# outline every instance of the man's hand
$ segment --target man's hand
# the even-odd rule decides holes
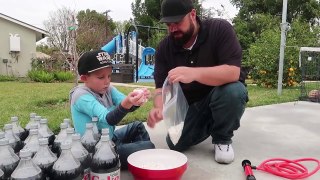
[[[187,67],[181,66],[173,69],[168,72],[168,76],[169,82],[173,83],[180,82],[187,84],[188,83],[192,83],[190,82],[195,81],[195,77],[197,74],[193,72],[194,68]]]
[[[162,110],[161,108],[152,108],[150,112],[149,113],[147,121],[147,125],[151,128],[154,128],[156,123],[157,123],[163,119]]]

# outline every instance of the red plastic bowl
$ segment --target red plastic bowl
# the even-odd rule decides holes
[[[179,152],[167,149],[146,149],[148,150],[143,150],[136,152],[132,154],[128,157],[128,168],[136,180],[180,180],[183,174],[187,168],[187,157],[183,154]]]

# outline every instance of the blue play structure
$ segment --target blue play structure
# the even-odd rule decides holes
[[[148,64],[146,61],[147,56],[153,56],[155,53],[155,49],[150,47],[147,47],[143,50],[142,55],[142,60],[139,67],[138,75],[140,79],[153,79],[154,75],[153,77],[154,69],[154,65],[152,64]]]
[[[140,45],[138,45],[139,49],[138,50],[138,58],[139,62],[135,64],[139,64],[138,67],[138,75],[139,81],[152,80],[153,80],[154,65],[152,62],[153,57],[154,59],[155,49],[151,47],[144,47]],[[124,45],[126,40],[123,36],[119,34],[119,35],[115,36],[112,40],[102,47],[101,46],[101,50],[103,50],[107,52],[111,55],[115,55],[115,58],[118,54],[119,55],[123,58],[126,52],[125,45]],[[133,57],[134,56],[135,57],[136,56],[135,39],[135,32],[132,32],[129,41],[129,55]],[[117,63],[117,58],[113,60],[114,64],[119,63],[118,61]]]

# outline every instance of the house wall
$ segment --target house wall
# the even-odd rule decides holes
[[[36,33],[32,30],[15,23],[9,21],[5,19],[0,18],[0,71],[0,75],[7,75],[11,76],[12,75],[18,77],[23,77],[27,76],[28,70],[31,70],[31,65],[32,57],[34,57],[36,50]],[[19,34],[20,38],[20,52],[17,54],[10,54],[10,33],[14,35],[15,34]],[[3,62],[4,59],[8,59],[8,63]]]

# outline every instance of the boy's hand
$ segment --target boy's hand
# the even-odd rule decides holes
[[[148,100],[151,96],[151,95],[150,91],[146,88],[137,88],[139,89],[134,89],[133,91],[128,94],[129,101],[135,106],[142,106],[145,102],[149,101]]]

